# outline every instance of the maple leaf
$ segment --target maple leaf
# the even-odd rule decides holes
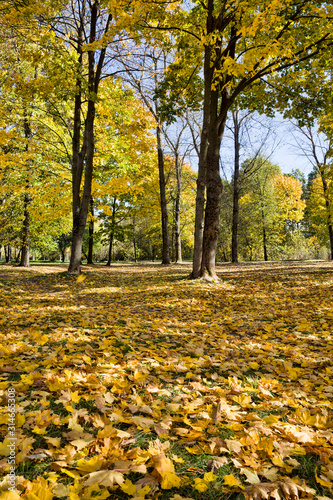
[[[225,475],[223,479],[224,479],[224,485],[227,486],[233,487],[235,486],[243,489],[244,488],[239,481],[235,478],[233,474],[228,474],[230,475]]]
[[[14,491],[2,491],[0,494],[0,500],[17,500],[22,497],[16,492]]]
[[[86,487],[87,486],[93,485],[97,483],[102,486],[109,487],[113,488],[116,484],[121,485],[123,484],[124,480],[123,474],[119,472],[112,470],[101,470],[103,471],[94,472],[90,473],[84,483]],[[83,476],[86,477],[88,476]]]

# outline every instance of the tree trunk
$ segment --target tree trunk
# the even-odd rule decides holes
[[[169,235],[168,230],[168,219],[167,206],[165,185],[164,160],[161,137],[161,130],[159,124],[158,124],[156,129],[157,139],[158,160],[159,176],[160,198],[161,211],[162,229],[162,264],[166,265],[170,264]]]
[[[5,259],[6,263],[10,263],[11,261],[11,247],[12,246],[8,245],[4,247],[5,249]]]
[[[22,267],[29,267],[30,265],[29,259],[30,237],[30,214],[29,207],[31,202],[31,198],[30,193],[26,192],[24,200],[24,218],[22,232],[22,241],[21,254],[21,258],[19,266]],[[28,181],[26,190],[28,190],[30,186]]]
[[[80,207],[81,203],[80,196],[80,190],[83,170],[86,146],[85,140],[86,134],[85,132],[83,143],[81,149],[81,118],[82,96],[82,76],[83,54],[82,50],[83,40],[83,27],[85,11],[83,3],[83,10],[78,29],[77,45],[78,63],[78,75],[76,81],[76,89],[74,107],[73,129],[72,150],[72,200],[73,220],[72,243],[70,262],[68,272],[75,274],[80,272],[80,267],[82,247],[82,241],[85,224],[83,216],[85,214],[80,213]]]
[[[135,234],[133,237],[133,241],[134,257],[134,261],[136,264],[137,260],[137,256],[136,241]]]
[[[133,216],[133,241],[134,257],[134,261],[136,264],[137,260],[137,249],[136,242],[135,225],[135,216]]]
[[[113,200],[112,210],[111,229],[109,244],[108,256],[108,260],[106,266],[111,266],[112,256],[113,242],[114,238],[116,215],[116,197],[114,197]]]
[[[265,223],[265,217],[263,204],[261,201],[261,208],[262,220],[263,238],[264,261],[268,261],[267,242],[266,230]]]
[[[205,213],[202,260],[200,275],[205,278],[216,279],[215,265],[216,253],[219,231],[219,219],[222,190],[222,183],[219,170],[220,148],[221,140],[217,131],[214,127],[210,135],[210,142],[207,154],[207,168],[206,172],[207,194],[207,199]]]
[[[77,47],[76,49],[78,56],[78,74],[76,82],[76,90],[74,112],[72,150],[72,189],[73,225],[72,248],[70,261],[68,271],[69,274],[76,274],[80,273],[83,234],[86,224],[91,196],[94,150],[94,136],[95,104],[105,56],[106,47],[103,46],[96,66],[95,61],[95,51],[91,50],[87,51],[88,64],[88,100],[86,118],[84,124],[84,129],[82,146],[80,149],[81,139],[82,89],[83,69],[83,53],[82,48],[84,37],[84,26],[86,22],[86,14],[83,8],[80,17],[80,23],[78,27]],[[99,2],[96,0],[88,4],[90,5],[90,24],[89,43],[92,44],[96,41],[96,30],[98,15]],[[83,171],[84,169],[84,181],[82,199],[80,193]],[[109,14],[105,28],[105,33],[107,33],[111,17]],[[85,2],[81,5],[85,6]]]
[[[15,250],[15,261],[17,264],[20,260],[21,256],[21,249],[19,249],[19,251],[16,257],[16,248]]]
[[[94,213],[94,202],[92,197],[91,196],[90,205],[90,211],[91,219],[89,223],[89,236],[87,264],[93,264],[93,246],[94,242],[93,238],[94,232],[94,219],[93,221]]]
[[[199,278],[202,264],[204,224],[205,204],[206,174],[206,159],[209,142],[209,130],[212,117],[211,108],[211,100],[212,72],[210,67],[211,47],[205,46],[205,53],[204,64],[205,86],[203,112],[203,124],[200,141],[200,150],[198,168],[198,172],[196,196],[195,222],[194,239],[194,248],[192,270],[190,277],[194,279]]]
[[[109,246],[108,255],[108,260],[106,266],[110,267],[111,266],[112,258],[113,241],[114,237],[114,233],[113,228],[110,234]]]
[[[178,152],[177,150],[175,157],[176,174],[177,182],[177,187],[175,207],[175,262],[182,262],[181,238],[180,212],[181,190],[181,183],[182,167],[179,158]]]
[[[30,212],[31,196],[29,192],[30,190],[30,182],[29,177],[26,182],[24,201],[24,218],[22,230],[22,237],[21,258],[19,266],[24,267],[29,267],[30,265],[29,259],[30,239]],[[24,134],[26,142],[25,149],[27,153],[29,149],[29,141],[32,137],[32,133],[26,110],[24,108]]]
[[[239,213],[239,171],[240,153],[239,130],[238,115],[238,111],[233,112],[234,130],[234,153],[235,157],[234,162],[233,194],[233,203],[232,226],[232,262],[237,263],[238,261],[238,235]]]
[[[235,55],[235,46],[237,39],[237,27],[232,25],[230,33],[230,41],[227,51],[222,52],[222,39],[217,37],[213,45],[206,45],[204,51],[204,83],[203,124],[201,135],[196,206],[195,237],[192,278],[203,277],[216,278],[215,266],[216,252],[218,240],[219,228],[220,203],[222,191],[222,184],[219,171],[220,147],[228,111],[235,96],[230,99],[230,84],[234,77],[228,74],[218,84],[215,78],[216,73],[220,70],[223,57],[229,56],[233,59]],[[207,0],[206,32],[208,36],[223,30],[224,16],[215,17],[214,10],[214,0]],[[204,197],[205,185],[207,189],[207,201],[204,215]]]
[[[174,262],[175,262],[175,237],[176,229],[175,224],[176,226],[175,217],[175,206],[173,206],[173,217],[174,223],[172,228],[171,237],[171,243],[170,247],[171,251],[171,261]],[[175,204],[176,203],[172,204],[175,205]]]
[[[320,170],[325,200],[325,204],[327,217],[327,224],[329,236],[330,246],[330,259],[333,260],[333,228],[331,214],[331,209],[329,197],[328,192],[328,187],[326,179],[323,172]]]

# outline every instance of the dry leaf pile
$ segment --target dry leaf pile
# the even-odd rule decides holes
[[[36,267],[26,270],[5,266],[0,268],[2,291],[1,313],[0,388],[3,402],[0,417],[0,470],[4,479],[0,485],[0,500],[105,499],[245,499],[249,500],[288,499],[333,499],[333,315],[332,302],[333,276],[331,263],[222,265],[219,284],[188,280],[189,266],[116,266],[110,269],[97,266],[84,269],[85,280],[69,276],[59,267]],[[8,416],[6,397],[9,387],[16,391],[16,461],[17,489],[9,493],[6,481],[9,454],[7,430]]]

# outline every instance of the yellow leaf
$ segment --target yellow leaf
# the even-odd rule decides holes
[[[14,441],[12,441],[8,438],[7,438],[2,442],[4,443],[0,443],[0,456],[4,456],[5,457],[9,456],[10,452],[10,448],[9,447],[11,444],[12,446]]]
[[[86,277],[84,274],[80,274],[77,278],[76,281],[79,283],[84,281]]]
[[[275,415],[271,414],[271,415],[264,417],[263,420],[269,426],[274,424],[278,422],[280,417],[276,417]]]
[[[134,494],[136,490],[136,486],[128,479],[126,479],[126,481],[122,483],[120,487],[121,487],[122,491],[128,494],[128,495],[132,495]]]
[[[260,480],[256,472],[254,472],[248,469],[242,468],[241,467],[240,472],[246,476],[247,480],[250,484],[255,484],[260,483]]]
[[[79,473],[75,471],[71,471],[64,468],[61,468],[60,471],[68,475],[68,476],[73,478],[76,479],[81,477]]]
[[[280,456],[276,456],[272,458],[272,463],[277,466],[280,467],[285,467],[286,464],[284,462]]]
[[[97,483],[103,486],[108,487],[113,487],[117,484],[121,486],[124,481],[123,474],[119,472],[112,470],[102,470],[97,472],[93,472],[89,474],[89,478],[84,482],[85,486],[89,486]]]
[[[199,478],[195,478],[194,481],[194,488],[199,491],[202,492],[206,491],[208,488],[208,483],[203,480],[204,479]]]
[[[162,479],[161,486],[162,489],[169,489],[175,487],[179,488],[181,484],[181,478],[172,472],[166,472]]]
[[[21,382],[24,384],[32,385],[34,382],[34,377],[30,374],[28,375],[21,375]]]
[[[76,392],[71,392],[70,395],[71,395],[71,399],[74,403],[78,403],[80,401],[81,397],[82,396],[78,394],[78,391],[74,391]]]
[[[38,343],[42,345],[44,345],[49,341],[49,337],[47,335],[43,335],[38,339]]]
[[[0,493],[0,500],[18,500],[21,498],[19,494],[14,491],[4,491]]]
[[[129,433],[125,431],[119,430],[121,429],[116,429],[116,433],[117,437],[119,437],[123,439],[124,438],[128,438],[133,436]]]
[[[22,414],[17,414],[16,417],[16,426],[18,427],[22,427],[26,420],[24,415]]]
[[[329,479],[324,477],[326,476],[320,475],[322,476],[318,476],[316,472],[315,474],[316,482],[327,488],[331,488],[332,484],[331,481],[327,480]]]
[[[232,487],[234,486],[244,489],[244,488],[234,476],[233,474],[229,474],[229,475],[224,476],[224,486],[228,486]]]
[[[36,479],[33,483],[29,485],[29,491],[28,493],[24,495],[25,500],[52,500],[54,495],[50,489],[53,485],[49,485],[47,481],[43,478],[39,477],[37,481]]]
[[[232,400],[238,403],[243,407],[244,406],[248,406],[252,401],[251,397],[245,394],[242,394],[238,396],[235,396],[231,399],[234,399]]]
[[[88,460],[84,459],[82,459],[77,461],[77,465],[76,468],[82,471],[89,472],[94,472],[100,469],[104,461],[104,458],[100,456],[97,455]]]
[[[75,447],[79,450],[84,449],[89,444],[95,440],[90,438],[88,439],[79,439],[71,441],[70,444]]]
[[[193,446],[195,447],[185,447],[186,450],[190,453],[196,455],[201,455],[202,453],[202,449],[197,446]]]
[[[143,497],[150,492],[151,488],[149,485],[145,485],[144,487],[137,489],[137,491],[136,492],[139,498]]]
[[[60,446],[61,440],[60,438],[54,438],[46,436],[45,435],[44,439],[53,446],[57,448],[61,447]]]
[[[32,432],[36,433],[34,434],[42,435],[47,433],[47,430],[44,428],[36,427],[32,429]]]
[[[211,482],[215,481],[218,477],[219,476],[213,475],[215,474],[211,471],[209,472],[204,474],[204,480],[207,482]]]
[[[253,363],[249,363],[249,365],[252,369],[256,370],[260,368],[260,365],[256,362],[251,362]]]
[[[63,485],[65,484],[60,483],[58,484],[56,484],[52,489],[52,493],[54,493],[54,495],[62,497],[67,497],[69,490],[68,486]]]

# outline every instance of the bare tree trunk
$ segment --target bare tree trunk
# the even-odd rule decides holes
[[[234,152],[235,156],[234,163],[233,191],[233,203],[232,226],[232,262],[237,263],[238,261],[238,235],[239,213],[239,173],[240,153],[239,130],[238,115],[238,111],[233,112],[234,130]]]
[[[22,233],[22,241],[21,254],[21,258],[19,266],[22,267],[29,267],[30,265],[29,259],[30,237],[30,214],[29,207],[31,202],[31,198],[30,194],[26,191],[24,202],[24,217]],[[28,181],[27,191],[30,186]]]
[[[181,238],[180,210],[181,192],[181,183],[182,167],[180,162],[179,157],[178,151],[176,151],[175,160],[176,172],[177,184],[177,188],[175,206],[175,262],[182,262]]]
[[[10,263],[11,261],[11,247],[12,246],[8,245],[4,247],[5,249],[5,259],[6,263]]]
[[[90,211],[91,219],[89,223],[89,234],[88,251],[87,264],[93,264],[93,258],[94,232],[94,219],[93,221],[94,213],[94,202],[92,197],[91,196],[90,205]]]
[[[324,173],[320,171],[322,182],[325,200],[325,204],[327,217],[327,224],[329,236],[330,246],[330,259],[333,260],[333,230],[331,212],[331,206],[328,193],[328,187],[326,179]]]
[[[165,185],[164,160],[161,137],[161,129],[158,123],[156,130],[157,138],[158,160],[159,175],[160,197],[161,212],[162,224],[162,264],[166,265],[170,264],[169,238],[168,227],[168,220],[167,205]]]
[[[192,269],[191,278],[195,279],[200,276],[202,265],[203,239],[204,231],[205,203],[206,175],[206,160],[209,141],[209,130],[211,127],[212,112],[211,111],[212,80],[213,76],[210,65],[211,53],[212,52],[211,47],[207,46],[205,48],[204,70],[205,78],[205,87],[203,113],[203,125],[201,133],[197,183],[196,198],[195,221],[193,262]]]
[[[110,267],[111,266],[112,258],[113,241],[114,237],[114,231],[112,228],[110,235],[109,245],[108,256],[108,260],[106,266]]]
[[[73,221],[72,242],[70,262],[68,272],[76,274],[80,272],[80,267],[82,247],[82,241],[85,223],[80,216],[80,190],[83,171],[83,167],[86,145],[84,140],[81,150],[81,118],[82,96],[82,73],[83,51],[82,53],[85,9],[85,3],[84,3],[81,17],[80,18],[80,24],[78,27],[77,48],[78,60],[78,75],[76,81],[76,90],[74,106],[73,132],[72,147],[72,199]]]
[[[30,187],[30,182],[29,177],[26,182],[24,201],[24,218],[22,230],[22,239],[21,254],[21,258],[19,266],[24,267],[29,267],[30,265],[29,259],[30,239],[30,206],[31,202]],[[26,110],[24,108],[24,134],[26,142],[25,149],[27,153],[29,149],[29,145],[28,141],[32,138],[32,133]]]
[[[111,266],[112,257],[112,253],[114,236],[115,229],[116,215],[116,197],[114,197],[113,200],[112,211],[111,228],[109,244],[108,256],[108,260],[106,266]]]
[[[200,275],[205,278],[216,279],[215,262],[219,231],[219,219],[222,190],[222,183],[219,171],[220,145],[221,141],[217,131],[214,138],[212,133],[210,136],[210,143],[207,154],[207,169],[206,173],[207,191],[207,197],[204,228],[202,261]]]
[[[172,228],[171,237],[171,243],[170,247],[171,251],[171,261],[174,262],[175,262],[175,238],[176,230],[175,211],[175,204],[174,202],[173,211],[173,217],[174,223]]]
[[[72,165],[73,222],[72,250],[68,271],[69,274],[79,274],[80,270],[83,236],[88,214],[91,194],[94,152],[94,136],[95,104],[105,56],[106,49],[105,45],[101,50],[97,64],[95,64],[95,50],[91,50],[87,51],[88,63],[88,97],[87,112],[85,121],[82,147],[80,149],[81,139],[82,88],[83,60],[83,45],[86,17],[84,9],[85,2],[82,3],[83,9],[80,16],[80,24],[78,27],[77,48],[79,72],[76,82],[76,91],[74,111],[74,125],[72,145],[73,158]],[[92,44],[96,41],[96,28],[98,16],[99,0],[95,0],[89,3],[90,9],[90,26],[89,43]],[[83,169],[84,171],[84,181],[82,198],[81,200],[80,192]],[[105,34],[108,31],[111,15],[109,15],[105,26]]]
[[[262,226],[263,234],[262,232],[263,237],[263,241],[264,259],[266,261],[268,261],[267,242],[266,227],[265,220],[265,216],[263,204],[261,201],[261,206],[262,222]]]
[[[136,241],[135,224],[135,216],[133,216],[133,242],[134,258],[135,264],[137,261],[137,248]]]

